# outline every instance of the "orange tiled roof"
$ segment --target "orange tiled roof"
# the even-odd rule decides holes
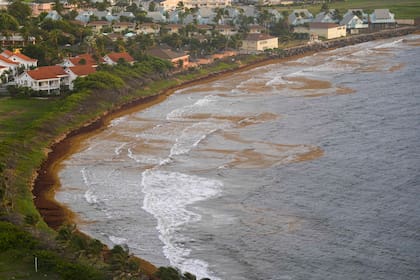
[[[9,50],[5,49],[7,50],[5,50],[0,54],[3,56],[7,58],[8,58],[14,54],[14,53]]]
[[[119,53],[113,52],[106,55],[114,62],[119,62],[117,61],[121,58],[125,60],[127,62],[133,62],[134,60],[132,56],[128,53],[127,52],[123,52]]]
[[[80,63],[81,60],[84,59],[86,63],[84,65],[91,65],[89,66],[96,65],[99,63],[93,58],[94,57],[90,54],[80,54],[82,55],[77,55],[79,56],[69,58],[70,62],[75,65],[83,65],[83,64]],[[100,57],[100,62],[104,62],[103,61]]]
[[[13,55],[18,57],[22,59],[23,60],[30,62],[35,62],[38,60],[34,59],[33,59],[21,53],[13,53]]]
[[[40,80],[57,78],[60,76],[64,75],[68,75],[61,66],[43,66],[45,67],[40,67],[34,70],[27,71],[27,74],[32,78],[36,80]]]
[[[0,56],[0,61],[2,61],[9,64],[13,64],[17,65],[20,63],[16,62],[15,62],[3,56]]]
[[[96,68],[93,67],[89,65],[81,65],[77,66],[69,67],[69,68],[72,72],[78,76],[86,76],[96,71]]]

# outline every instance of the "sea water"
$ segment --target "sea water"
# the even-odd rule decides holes
[[[295,60],[264,66],[177,91],[165,101],[150,108],[115,119],[107,129],[84,142],[82,150],[65,161],[59,175],[62,186],[56,197],[81,217],[79,229],[109,245],[124,244],[135,254],[159,266],[174,266],[202,277],[231,280],[266,279],[415,279],[420,277],[420,88],[420,35],[411,35],[406,37],[375,41],[319,53]]]

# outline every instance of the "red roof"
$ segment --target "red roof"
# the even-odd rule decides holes
[[[96,71],[96,68],[93,67],[89,65],[83,65],[81,66],[77,66],[69,67],[69,68],[75,75],[80,76],[86,76]]]
[[[121,58],[125,60],[127,62],[133,62],[134,60],[132,56],[129,53],[125,52],[117,53],[113,52],[106,55],[114,62],[118,62]]]
[[[8,58],[14,54],[14,53],[6,49],[7,50],[5,50],[0,54],[3,56],[7,58]]]
[[[34,70],[27,71],[27,74],[32,78],[36,80],[40,80],[57,78],[60,76],[64,75],[64,76],[68,75],[61,66],[43,66],[45,67],[40,67]]]
[[[12,57],[13,56],[14,56],[18,57],[23,60],[26,61],[31,62],[35,62],[38,60],[34,59],[33,59],[21,53],[13,53]]]
[[[96,65],[98,64],[97,60],[95,60],[91,54],[80,54],[82,55],[77,55],[79,56],[69,58],[70,62],[75,65],[88,65],[93,66],[91,65]],[[82,58],[85,62],[85,64],[82,64],[81,62]],[[103,62],[102,58],[100,58],[100,62]]]
[[[17,65],[20,63],[16,62],[15,62],[5,57],[0,55],[0,61],[2,61],[8,64],[13,64]]]

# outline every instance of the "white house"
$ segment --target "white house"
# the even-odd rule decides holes
[[[332,39],[346,36],[346,28],[345,26],[341,26],[337,24],[333,23],[325,23],[315,22],[309,24],[309,31],[311,35],[314,34],[321,36],[327,39]]]
[[[396,23],[394,14],[392,13],[387,9],[375,9],[373,13],[369,15],[369,20],[370,24],[373,29],[381,29],[386,28],[395,27]]]
[[[273,49],[278,48],[278,38],[276,37],[271,36],[267,34],[253,33],[255,34],[248,34],[248,36],[242,41],[242,45],[241,49],[245,52],[250,53],[248,52],[253,53],[266,50],[267,49]]]
[[[360,30],[367,30],[368,26],[368,24],[363,22],[363,20],[361,19],[356,15],[352,13],[349,13],[344,16],[344,18],[340,21],[340,25],[342,25],[346,26],[346,30],[351,34],[356,34],[360,33]]]
[[[329,11],[323,12],[318,13],[314,19],[311,21],[314,22],[333,23],[339,23],[338,12],[334,9],[330,9]]]
[[[18,52],[13,52],[6,50],[0,54],[0,55],[9,59],[10,60],[19,64],[19,68],[20,66],[24,66],[26,70],[27,69],[34,67],[37,67],[37,60],[35,59],[30,58],[23,54]]]
[[[7,68],[2,71],[10,71],[12,75],[16,74],[17,72],[18,66],[19,68],[19,63],[17,62],[15,62],[7,58],[2,55],[0,55],[0,67],[2,67]]]
[[[59,93],[61,87],[69,86],[69,75],[65,72],[63,68],[59,66],[43,66],[45,67],[40,67],[34,70],[30,70],[26,71],[22,74],[16,78],[16,84],[21,87],[28,87],[36,91],[42,91],[48,94]]]
[[[106,55],[103,58],[106,64],[113,65],[114,65],[121,61],[122,60],[128,63],[132,64],[134,63],[134,59],[131,55],[126,52],[122,52],[118,53],[114,52]]]
[[[306,23],[312,22],[313,18],[314,18],[312,14],[306,9],[295,9],[288,17],[288,23],[293,26],[302,25]]]
[[[64,70],[69,76],[69,87],[71,90],[75,87],[74,86],[73,82],[79,77],[84,77],[96,71],[96,68],[92,67],[89,65],[77,65],[79,66],[75,66],[69,67]]]

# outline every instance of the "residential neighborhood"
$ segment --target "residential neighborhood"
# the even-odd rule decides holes
[[[304,45],[307,41],[327,40],[397,27],[396,15],[388,9],[375,9],[371,11],[364,11],[360,9],[350,9],[345,12],[329,8],[326,0],[317,14],[312,13],[307,9],[300,8],[293,9],[295,5],[306,1],[241,1],[237,0],[187,1],[166,0],[154,1],[94,1],[90,2],[61,0],[47,3],[28,3],[16,0],[11,2],[2,1],[0,7],[0,83],[3,87],[7,86],[28,87],[35,91],[58,95],[62,89],[72,90],[75,79],[94,73],[100,64],[115,65],[119,63],[131,64],[141,60],[144,55],[150,55],[171,62],[174,68],[180,71],[212,62],[217,59],[239,54],[251,54],[277,49],[290,40]]]

